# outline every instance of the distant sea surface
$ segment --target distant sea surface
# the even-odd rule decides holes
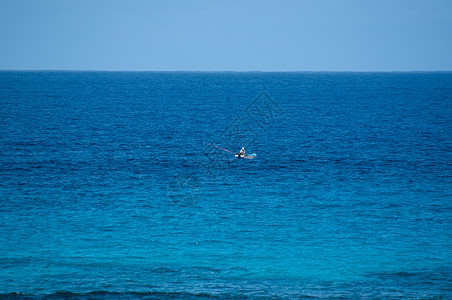
[[[224,298],[249,299],[284,298],[356,298],[423,299],[452,298],[452,73],[294,73],[100,72],[4,72],[0,73],[0,298],[21,299],[65,298],[70,299],[191,299]],[[244,146],[247,154],[257,153],[255,159],[236,159],[233,154]]]

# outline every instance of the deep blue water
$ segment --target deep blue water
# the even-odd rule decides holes
[[[119,297],[132,299],[275,298],[452,298],[452,73],[280,73],[0,72],[0,295],[14,299],[31,298],[115,299]],[[236,152],[243,146],[258,157],[252,160],[234,159],[233,155],[210,144]]]

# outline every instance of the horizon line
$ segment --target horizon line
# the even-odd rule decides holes
[[[0,69],[0,72],[120,72],[153,73],[450,73],[452,70],[128,70],[90,69]]]

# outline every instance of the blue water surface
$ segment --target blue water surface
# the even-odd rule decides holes
[[[0,72],[0,298],[136,299],[272,298],[452,298],[452,73],[252,73],[138,72]],[[236,159],[231,153],[210,145],[236,152],[244,145],[248,154],[257,153],[256,159]]]

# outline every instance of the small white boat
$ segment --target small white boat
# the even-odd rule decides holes
[[[256,157],[257,156],[255,153],[250,155],[246,155],[239,157],[239,155],[237,154],[235,154],[236,159],[237,158],[248,159],[252,159]]]

